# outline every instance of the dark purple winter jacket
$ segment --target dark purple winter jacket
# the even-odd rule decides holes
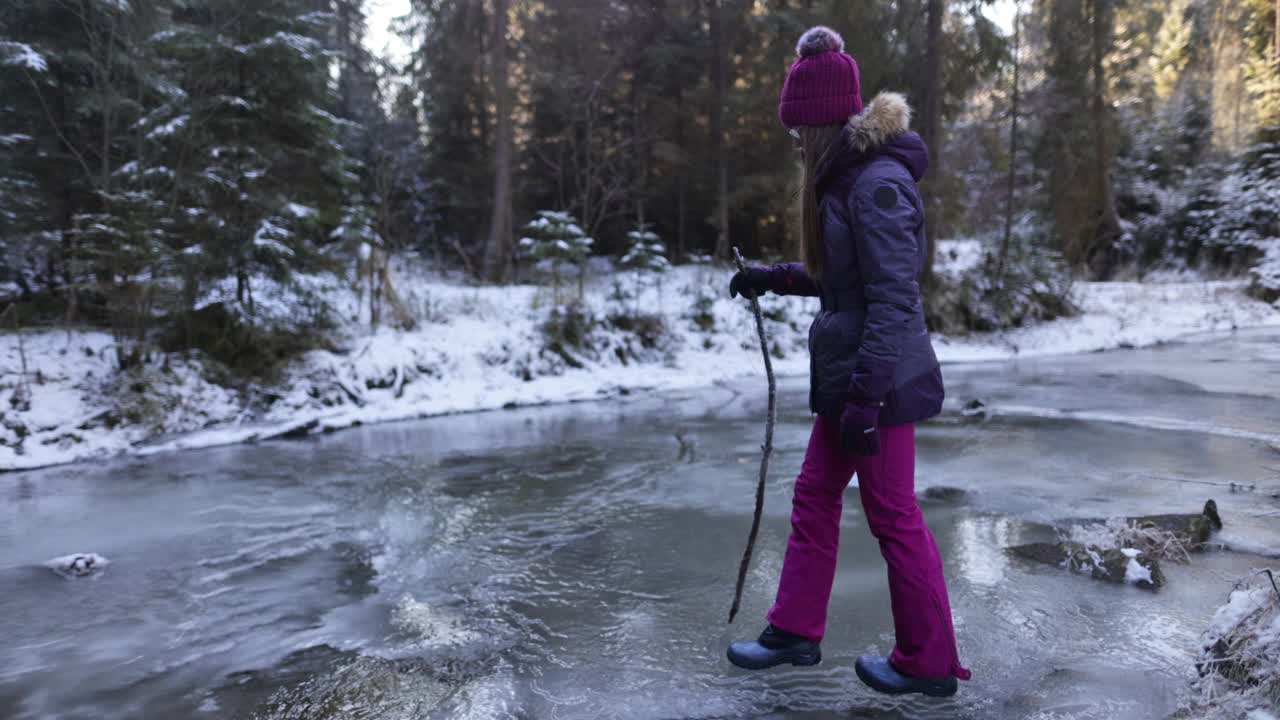
[[[773,266],[770,289],[777,293],[821,297],[821,309],[809,331],[811,363],[810,406],[819,415],[839,417],[846,402],[883,403],[881,426],[917,422],[939,414],[945,396],[941,373],[925,322],[919,280],[924,267],[926,241],[924,208],[916,185],[928,168],[928,152],[920,136],[908,130],[910,111],[903,96],[883,92],[846,126],[847,150],[819,172],[818,187],[825,251],[823,275],[816,284],[798,262]]]

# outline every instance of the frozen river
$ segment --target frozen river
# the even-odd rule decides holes
[[[1166,718],[1188,684],[1199,634],[1235,579],[1280,553],[1279,482],[1266,467],[1280,465],[1280,330],[1198,338],[1157,348],[994,364],[946,366],[949,412],[919,430],[918,490],[945,485],[968,491],[959,501],[923,503],[945,559],[962,658],[975,675],[954,700],[894,699],[873,695],[853,675],[857,654],[891,649],[891,624],[883,565],[852,491],[847,497],[840,563],[821,666],[752,674],[729,667],[723,650],[731,639],[756,635],[775,588],[788,526],[790,488],[809,430],[803,378],[783,381],[780,424],[764,523],[739,622],[725,625],[737,564],[750,520],[764,402],[763,382],[710,388],[694,393],[447,417],[355,429],[333,435],[0,475],[0,718],[920,718]],[[1169,585],[1156,593],[1104,583],[1012,559],[1005,546],[1053,537],[1047,525],[1075,518],[1193,512],[1215,497],[1227,527],[1219,538],[1234,549],[1197,555],[1191,565],[1165,565]],[[75,551],[101,553],[111,564],[94,577],[65,579],[42,564]],[[979,398],[994,412],[986,421],[961,417],[960,404]],[[678,458],[677,432],[693,443],[693,458]]]

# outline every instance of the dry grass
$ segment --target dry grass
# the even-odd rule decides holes
[[[1176,533],[1147,524],[1141,525],[1131,521],[1118,531],[1118,537],[1122,547],[1131,547],[1139,549],[1145,553],[1163,560],[1182,563],[1190,562],[1192,548],[1188,539]]]
[[[1195,683],[1191,707],[1187,708],[1189,717],[1243,718],[1252,710],[1274,710],[1280,707],[1280,590],[1270,570],[1261,570],[1239,581],[1233,590],[1226,605],[1219,609],[1203,637],[1203,645],[1196,663],[1200,676]]]
[[[1095,524],[1072,527],[1067,538],[1072,541],[1101,548],[1133,548],[1159,560],[1183,563],[1189,562],[1194,548],[1189,538],[1177,533],[1154,526],[1121,519],[1114,519],[1104,524]]]

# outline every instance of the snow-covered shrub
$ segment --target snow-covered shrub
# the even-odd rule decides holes
[[[1177,252],[1193,265],[1203,263],[1218,269],[1233,272],[1248,271],[1254,280],[1250,292],[1269,303],[1280,299],[1280,129],[1276,129],[1277,138],[1269,142],[1262,142],[1251,149],[1244,160],[1224,167],[1206,170],[1189,194],[1187,202],[1173,218],[1171,229]]]
[[[1262,258],[1259,262],[1251,271],[1253,281],[1250,287],[1250,293],[1261,300],[1274,303],[1280,300],[1280,242],[1274,241],[1267,245]]]
[[[1252,279],[1251,292],[1264,301],[1273,302],[1280,300],[1280,125],[1263,132],[1262,141],[1255,146],[1246,157],[1246,166],[1253,180],[1249,198],[1252,217],[1267,237],[1259,242],[1262,258],[1251,270]]]
[[[710,333],[715,330],[716,318],[714,311],[716,295],[710,287],[703,283],[699,283],[690,287],[689,293],[693,298],[689,312],[686,317],[690,320],[695,328],[705,333]]]
[[[592,335],[599,321],[583,303],[573,303],[563,307],[553,307],[541,327],[546,349],[559,356],[572,368],[584,368],[583,362],[575,356],[576,352],[591,352],[594,348]]]
[[[1031,323],[1047,321],[1076,314],[1077,310],[1071,299],[1073,281],[1069,270],[1059,255],[1033,240],[1034,229],[1023,224],[1011,240],[1008,254],[1002,264],[998,256],[999,238],[990,237],[979,240],[980,254],[962,264],[956,262],[954,270],[938,272],[926,303],[927,318],[931,329],[944,333],[984,332],[1023,326]],[[942,243],[944,253],[947,243]]]
[[[1169,253],[1170,225],[1179,210],[1187,201],[1188,186],[1185,180],[1179,181],[1175,185],[1167,186],[1146,176],[1146,172],[1157,172],[1157,167],[1139,163],[1135,166],[1135,160],[1122,158],[1118,161],[1121,167],[1117,174],[1123,178],[1116,186],[1116,203],[1121,220],[1122,236],[1094,255],[1089,264],[1096,280],[1114,279],[1119,275],[1143,276],[1146,272],[1176,270],[1185,266],[1185,261],[1175,253]]]
[[[442,299],[432,293],[428,287],[420,292],[409,291],[405,302],[419,321],[426,324],[445,324],[450,320],[450,315]]]
[[[1216,267],[1229,270],[1242,269],[1258,258],[1261,243],[1273,237],[1271,226],[1274,222],[1277,209],[1265,202],[1269,184],[1266,179],[1235,164],[1211,175],[1195,187],[1178,218],[1176,228],[1183,251],[1192,263],[1205,261]]]
[[[577,223],[573,216],[565,212],[543,210],[538,212],[536,218],[522,229],[525,234],[517,243],[521,258],[534,263],[546,261],[551,265],[556,305],[561,304],[561,264],[569,263],[578,269],[578,299],[583,297],[587,262],[594,242]]]
[[[549,369],[555,375],[567,368],[583,369],[587,364],[616,361],[625,365],[635,361],[657,361],[668,355],[672,348],[674,340],[663,317],[659,314],[612,311],[603,316],[597,315],[583,303],[572,303],[565,306],[552,308],[540,328],[543,344],[539,354],[546,358],[558,358],[562,363],[561,367],[544,362],[538,363],[543,369],[544,375]]]
[[[1115,206],[1120,220],[1121,233],[1110,241],[1093,249],[1087,260],[1092,279],[1105,280],[1121,275],[1140,274],[1149,269],[1169,270],[1168,231],[1170,216],[1185,203],[1188,180],[1201,172],[1200,159],[1209,142],[1208,109],[1204,101],[1193,93],[1180,91],[1178,96],[1161,106],[1151,118],[1143,107],[1133,104],[1122,105],[1117,109],[1123,129],[1113,170]]]
[[[270,376],[288,361],[307,351],[329,345],[328,333],[334,326],[330,307],[323,295],[323,288],[309,288],[299,284],[275,285],[264,283],[262,289],[272,289],[272,293],[264,293],[256,316],[248,316],[241,305],[213,294],[196,310],[178,315],[169,329],[157,338],[159,347],[167,352],[201,351],[241,375]]]
[[[120,424],[145,428],[149,434],[168,434],[194,431],[214,423],[229,420],[237,414],[241,404],[238,392],[224,385],[227,378],[218,376],[221,370],[200,353],[168,355],[163,362],[142,365],[105,377],[96,390],[108,403],[107,408],[85,422],[77,429],[88,430],[102,426],[110,428]]]
[[[1226,603],[1216,611],[1202,639],[1202,646],[1196,661],[1199,678],[1194,682],[1192,704],[1181,712],[1177,717],[1238,719],[1268,717],[1263,713],[1280,708],[1280,593],[1274,576],[1266,570],[1237,582]]]
[[[608,300],[619,307],[625,307],[627,303],[632,301],[636,298],[636,294],[626,289],[620,279],[614,277],[611,282]]]
[[[789,318],[787,312],[787,306],[779,304],[761,307],[763,319],[773,322],[785,324],[789,322]]]
[[[664,319],[660,314],[646,313],[627,314],[623,313],[615,313],[607,317],[608,324],[614,329],[631,336],[639,343],[640,349],[647,350],[658,349],[663,343],[666,338],[668,330]],[[620,359],[626,362],[637,357],[638,353],[633,350],[624,356],[620,355]]]

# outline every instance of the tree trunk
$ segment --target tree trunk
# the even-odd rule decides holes
[[[935,212],[934,222],[926,222],[926,239],[927,245],[925,257],[924,279],[927,283],[932,278],[940,207],[941,171],[939,158],[942,143],[941,112],[942,72],[942,28],[946,10],[946,0],[928,0],[927,46],[925,76],[926,82],[924,103],[923,136],[929,151],[930,179],[926,186],[926,205]]]
[[[338,55],[339,72],[338,83],[339,104],[344,118],[353,118],[352,67],[354,51],[351,45],[351,15],[352,9],[349,2],[338,2],[337,7],[337,23],[335,43],[335,49]]]
[[[101,180],[99,184],[102,195],[103,212],[110,214],[109,196],[111,191],[111,149],[113,144],[114,114],[117,103],[116,91],[113,85],[113,68],[115,56],[116,33],[116,20],[114,15],[108,14],[108,29],[104,49],[105,59],[94,57],[94,63],[99,79],[97,88],[102,104],[102,116],[100,163]]]
[[[712,147],[715,158],[717,185],[717,195],[715,215],[715,223],[717,235],[714,253],[716,258],[726,260],[730,258],[727,174],[724,135],[724,108],[726,76],[722,21],[722,0],[711,0],[710,24],[711,48],[713,56],[711,66],[713,90],[711,120]]]
[[[642,231],[646,223],[646,209],[645,196],[648,189],[648,169],[647,144],[641,139],[645,132],[639,90],[639,85],[645,81],[638,69],[633,76],[630,85],[630,102],[632,114],[632,141],[635,146],[635,188],[633,194],[635,203],[636,225]]]
[[[589,230],[593,211],[592,198],[595,180],[594,155],[592,144],[594,139],[595,123],[594,105],[596,96],[601,84],[597,81],[588,97],[586,104],[585,139],[581,144],[584,158],[582,162],[584,169],[583,178],[579,183],[579,203],[581,210],[580,221]],[[573,154],[578,155],[576,149]]]
[[[1098,215],[1092,236],[1086,239],[1089,244],[1079,256],[1081,261],[1088,261],[1097,249],[1114,241],[1121,233],[1120,226],[1110,174],[1111,153],[1107,113],[1105,72],[1103,64],[1109,35],[1110,11],[1109,5],[1113,0],[1090,0],[1092,90],[1091,109],[1094,138],[1094,182],[1097,195],[1095,209]]]
[[[1015,2],[1015,10],[1013,46],[1012,50],[1013,70],[1011,101],[1011,122],[1005,216],[1005,226],[997,264],[997,281],[1003,283],[1004,273],[1011,243],[1015,203],[1016,173],[1018,158],[1018,133],[1019,117],[1021,53],[1021,2]]]
[[[686,231],[687,179],[686,172],[682,171],[677,180],[677,224],[676,251],[674,256],[683,260],[687,252]]]
[[[509,279],[511,263],[512,221],[512,205],[511,188],[513,135],[511,90],[509,86],[507,48],[507,0],[493,0],[494,14],[492,45],[492,85],[495,96],[496,126],[493,205],[483,264],[483,273],[487,281],[502,284]]]
[[[683,260],[687,253],[686,232],[686,201],[689,168],[686,160],[687,152],[686,123],[679,120],[676,124],[676,144],[681,149],[680,162],[676,170],[677,177],[676,182],[677,203],[676,212],[676,250],[673,257]],[[676,118],[686,118],[685,96],[682,87],[677,87],[675,91],[676,95]]]

